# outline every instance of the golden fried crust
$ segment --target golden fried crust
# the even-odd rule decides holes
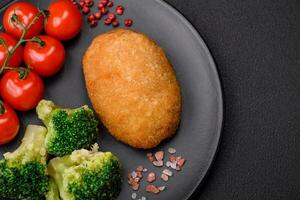
[[[155,147],[163,140],[173,135],[176,131],[180,120],[181,110],[181,98],[180,89],[174,71],[167,58],[163,50],[145,35],[128,30],[120,29],[100,35],[94,39],[92,43],[86,52],[83,59],[83,66],[86,84],[90,98],[95,110],[104,124],[115,138],[131,146],[138,148],[147,149]]]

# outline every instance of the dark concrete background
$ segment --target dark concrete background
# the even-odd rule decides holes
[[[250,199],[261,200],[300,200],[300,194],[300,61],[300,5],[299,0],[180,0],[166,0],[183,14],[192,22],[207,44],[217,64],[223,84],[226,109],[224,131],[217,156],[210,172],[206,179],[192,199],[211,200],[232,200],[239,199],[246,200]],[[9,0],[2,0],[1,4]]]
[[[295,0],[172,0],[166,1],[174,6],[192,22],[207,44],[213,55],[217,64],[223,84],[226,108],[224,132],[217,157],[208,176],[193,198],[204,200],[230,200],[239,199],[246,200],[250,199],[295,200],[300,199],[300,82],[300,2]]]

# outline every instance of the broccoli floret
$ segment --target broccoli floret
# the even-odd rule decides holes
[[[117,198],[121,189],[121,180],[120,163],[116,156],[115,156],[110,152],[98,152],[98,145],[95,145],[92,151],[89,151],[84,149],[75,151],[70,155],[60,158],[54,158],[49,162],[48,169],[49,174],[55,181],[59,190],[61,199],[66,200],[81,200],[85,199],[88,200],[94,199],[99,200],[112,200]]]
[[[74,109],[67,109],[61,108],[56,105],[51,101],[42,100],[37,107],[37,112],[38,116],[43,122],[46,126],[48,130],[45,143],[48,153],[54,156],[58,156],[60,157],[71,154],[74,150],[83,149],[81,148],[87,149],[95,142],[96,138],[98,122],[95,118],[93,111],[86,106],[80,108]]]
[[[17,199],[36,200],[45,199],[45,195],[48,190],[48,179],[46,170],[47,168],[46,162],[47,158],[47,154],[44,143],[47,131],[44,127],[32,125],[29,125],[26,130],[24,137],[21,144],[17,150],[12,153],[8,153],[4,154],[4,159],[0,160],[0,195],[1,199]]]

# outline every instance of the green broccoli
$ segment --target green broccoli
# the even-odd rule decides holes
[[[83,149],[74,151],[72,154],[61,158],[55,158],[50,161],[48,167],[49,175],[54,179],[59,190],[61,199],[66,200],[112,200],[117,198],[121,189],[121,179],[120,164],[116,156],[115,156],[110,152],[98,152],[98,145],[96,144],[91,151]]]
[[[46,170],[47,168],[46,162],[47,158],[47,154],[46,149],[44,143],[47,131],[44,127],[32,125],[29,125],[26,130],[24,137],[21,144],[17,150],[12,153],[8,153],[4,154],[4,159],[0,160],[0,195],[1,199],[17,199],[36,200],[45,199],[45,195],[48,190],[48,179]]]
[[[84,148],[88,148],[95,142],[96,138],[98,122],[95,118],[92,110],[85,106],[75,109],[64,109],[57,106],[51,101],[42,100],[37,107],[37,112],[38,116],[43,122],[46,126],[48,130],[45,143],[46,143],[46,147],[49,154],[60,157],[71,154],[75,150]]]

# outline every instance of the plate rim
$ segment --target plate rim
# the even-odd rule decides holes
[[[188,200],[192,198],[202,186],[210,172],[218,152],[221,140],[224,127],[225,109],[224,95],[224,91],[222,82],[219,70],[214,59],[213,55],[203,39],[200,32],[196,28],[191,21],[184,16],[184,14],[175,7],[164,0],[156,0],[154,1],[161,5],[172,13],[176,15],[186,26],[189,30],[194,36],[196,40],[200,43],[203,48],[211,66],[210,67],[216,77],[217,90],[218,96],[218,105],[219,109],[218,120],[217,128],[218,128],[216,133],[217,135],[214,141],[212,146],[210,148],[212,149],[213,153],[209,155],[208,163],[205,167],[203,175],[199,179],[196,184],[187,194],[186,200]],[[0,6],[0,10],[4,9],[7,6],[16,1],[14,0],[7,0],[3,2],[2,6]]]
[[[209,174],[214,162],[218,152],[222,136],[224,125],[225,112],[224,93],[223,85],[220,77],[220,73],[213,56],[210,50],[203,39],[200,33],[195,27],[191,21],[184,16],[184,14],[175,7],[164,0],[154,0],[160,4],[171,12],[175,14],[187,27],[195,37],[195,38],[203,47],[212,69],[216,77],[216,83],[218,87],[217,89],[218,97],[218,105],[220,111],[218,115],[219,121],[217,125],[217,135],[215,139],[211,148],[213,152],[209,157],[207,166],[205,168],[203,177],[200,177],[195,187],[189,191],[185,200],[188,200],[193,197],[203,184],[205,180]]]

